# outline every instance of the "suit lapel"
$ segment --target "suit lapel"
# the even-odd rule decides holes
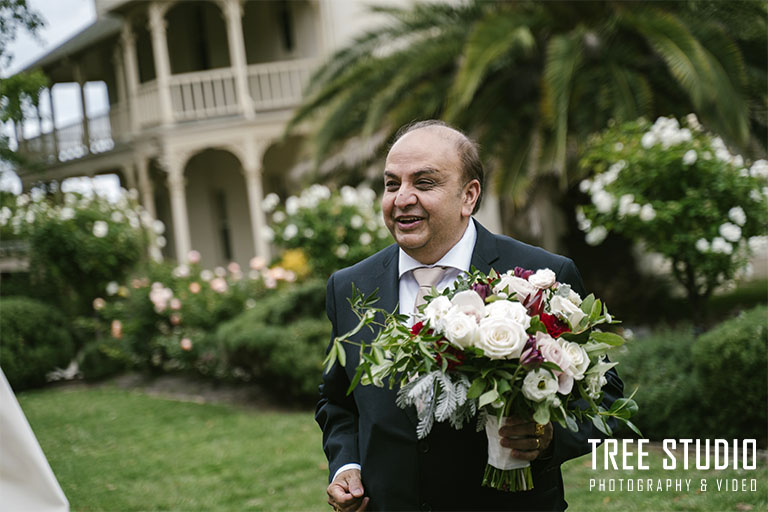
[[[473,266],[478,270],[486,274],[490,271],[494,262],[498,260],[499,256],[495,238],[493,234],[486,229],[478,222],[474,220],[477,231],[477,238],[471,261],[471,266]],[[497,269],[495,270],[503,272],[506,269]]]

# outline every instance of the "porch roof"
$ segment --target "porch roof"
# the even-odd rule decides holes
[[[44,69],[51,66],[60,64],[63,59],[79,53],[107,38],[111,37],[120,33],[122,25],[121,19],[106,15],[98,19],[98,20],[35,61],[24,67],[21,71],[27,71],[38,68]]]

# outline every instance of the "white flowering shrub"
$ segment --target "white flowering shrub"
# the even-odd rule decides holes
[[[40,189],[33,189],[30,193],[17,196],[4,195],[0,209],[0,239],[5,240],[21,240],[27,243],[31,284],[35,287],[32,294],[58,304],[63,311],[72,316],[91,314],[91,301],[101,293],[107,283],[124,279],[137,263],[147,256],[150,246],[155,242],[162,243],[163,224],[153,218],[138,204],[136,194],[124,191],[117,201],[112,202],[101,196],[92,194],[66,193],[46,196]]]
[[[308,188],[301,195],[288,197],[284,206],[280,207],[278,195],[270,194],[264,199],[264,207],[271,218],[271,227],[270,237],[276,246],[283,249],[298,249],[304,252],[314,273],[324,276],[373,254],[391,243],[389,233],[384,224],[375,192],[368,188],[343,187],[339,192],[333,192],[325,186],[316,184]]]
[[[590,203],[579,207],[576,212],[578,223],[590,245],[599,245],[611,231],[641,243],[649,250],[669,259],[674,278],[684,287],[696,312],[715,287],[732,279],[747,266],[750,253],[768,242],[765,231],[768,220],[768,162],[761,160],[749,164],[741,156],[731,154],[722,139],[705,131],[692,113],[680,124],[677,119],[660,117],[654,124],[641,120],[614,125],[591,139],[579,165],[591,176],[580,182],[580,190],[589,196]]]

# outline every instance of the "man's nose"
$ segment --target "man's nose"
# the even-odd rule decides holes
[[[416,195],[412,188],[406,186],[402,186],[399,190],[395,199],[395,206],[399,208],[403,208],[412,204],[416,204],[417,200]]]

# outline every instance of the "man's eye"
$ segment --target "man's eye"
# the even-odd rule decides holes
[[[385,186],[387,189],[391,189],[396,188],[400,185],[396,182],[392,181],[387,181],[385,182]]]
[[[434,182],[427,180],[422,180],[416,183],[417,187],[424,189],[430,188],[434,186]]]

